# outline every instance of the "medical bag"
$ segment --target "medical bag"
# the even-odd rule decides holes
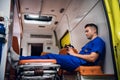
[[[5,28],[3,23],[0,23],[0,62],[1,62],[2,50],[2,46],[4,42],[5,44]]]

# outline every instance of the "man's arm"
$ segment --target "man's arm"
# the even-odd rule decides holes
[[[72,48],[69,48],[68,52],[69,54],[83,59],[90,62],[95,62],[99,55],[98,53],[94,52],[91,53],[87,55],[77,54],[74,52]]]

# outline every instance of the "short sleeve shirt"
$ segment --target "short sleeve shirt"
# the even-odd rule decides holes
[[[80,54],[84,54],[84,55],[92,53],[90,52],[95,52],[99,54],[99,58],[95,61],[94,65],[96,65],[101,58],[101,61],[105,54],[105,43],[100,37],[96,37],[96,38],[87,43],[83,48],[82,46],[82,50],[78,53]],[[88,65],[92,63],[87,62]]]

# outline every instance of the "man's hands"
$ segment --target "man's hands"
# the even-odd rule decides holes
[[[74,48],[68,47],[68,51],[67,52],[71,55],[76,56],[76,54],[74,50],[72,49]]]
[[[90,54],[81,55],[83,54],[78,54],[72,49],[74,48],[68,47],[68,51],[67,51],[69,55],[75,56],[79,58],[83,59],[90,62],[95,62],[97,59],[99,55],[99,54],[95,52],[91,52]]]

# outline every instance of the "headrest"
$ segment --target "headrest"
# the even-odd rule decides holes
[[[12,46],[14,51],[18,54],[20,53],[18,41],[18,38],[15,36],[13,36],[12,41]]]

